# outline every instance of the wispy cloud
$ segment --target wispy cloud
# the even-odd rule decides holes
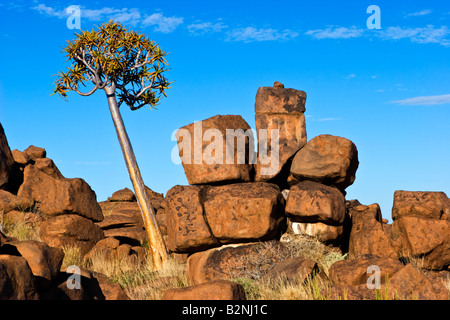
[[[334,26],[330,26],[324,29],[309,30],[304,34],[309,35],[316,39],[341,39],[356,38],[362,36],[364,32],[364,29],[358,28],[355,26],[348,27]]]
[[[351,79],[356,78],[356,74],[349,74],[349,75],[344,78],[346,79]]]
[[[399,100],[391,101],[390,103],[400,104],[401,105],[422,106],[428,106],[446,104],[450,104],[450,94],[443,94],[445,95],[423,96],[422,96],[410,98]]]
[[[189,24],[187,28],[190,34],[198,35],[202,34],[211,33],[221,32],[224,28],[225,29],[229,27],[222,22],[211,23],[213,22],[203,22],[201,23],[197,23]]]
[[[262,28],[258,29],[253,27],[248,27],[244,28],[236,28],[228,32],[227,41],[241,41],[245,42],[264,41],[289,40],[295,38],[299,35],[297,32],[287,29],[280,31],[276,29],[268,28]]]
[[[155,26],[154,30],[160,32],[165,33],[169,33],[174,31],[179,25],[183,23],[184,19],[183,17],[166,17],[161,13],[155,13],[151,15],[146,17],[142,22],[143,26]]]
[[[104,7],[100,9],[93,9],[81,8],[81,18],[90,21],[100,21],[112,19],[118,22],[135,26],[139,24],[143,26],[154,26],[154,31],[165,33],[173,32],[177,27],[179,25],[183,23],[183,17],[168,17],[163,15],[163,13],[154,13],[150,15],[145,15],[136,8],[124,8],[118,9],[110,7]],[[42,4],[30,8],[42,14],[61,19],[67,18],[70,14],[66,12],[66,8],[60,9]]]
[[[431,9],[427,9],[423,10],[415,12],[405,14],[406,17],[411,17],[422,16],[430,14],[433,12]]]
[[[439,28],[437,28],[432,25],[428,25],[425,27],[412,28],[395,26],[396,27],[390,27],[380,32],[380,36],[382,39],[395,40],[405,39],[409,39],[413,42],[420,43],[436,43],[440,44],[444,46],[450,46],[450,40],[446,38],[450,33],[450,29],[446,26],[442,26]]]

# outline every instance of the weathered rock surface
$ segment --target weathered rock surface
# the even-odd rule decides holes
[[[0,300],[38,300],[39,296],[33,274],[26,260],[20,256],[4,254],[0,254]]]
[[[13,175],[12,171],[14,164],[14,159],[8,144],[8,142],[3,129],[2,125],[0,123],[0,189],[8,189],[10,180]]]
[[[415,216],[402,216],[395,220],[392,225],[391,236],[396,245],[400,256],[405,258],[414,257],[419,257],[423,259],[424,267],[431,269],[441,270],[450,264],[450,221],[448,220],[422,218]]]
[[[389,235],[385,232],[383,223],[382,222],[381,211],[378,204],[373,204],[368,206],[362,205],[358,205],[351,207],[349,211],[352,221],[349,243],[349,257],[352,258],[368,254],[379,256],[381,257],[398,258],[398,255],[392,243]]]
[[[257,240],[270,240],[277,236],[280,227],[284,221],[284,213],[283,206],[284,200],[279,189],[276,185],[267,183],[259,182],[261,183],[241,183],[223,186],[210,187],[207,190],[203,205],[204,207],[206,220],[212,233],[221,243],[246,242]]]
[[[303,181],[291,187],[286,204],[286,213],[291,220],[295,222],[303,222],[310,223],[321,222],[333,225],[342,225],[346,212],[344,195],[336,188],[310,181]]]
[[[306,280],[315,274],[320,272],[316,262],[305,258],[299,257],[297,258],[290,258],[283,261],[279,263],[264,276],[265,278],[270,279],[276,280],[281,278],[285,281],[295,284],[302,284]]]
[[[320,222],[312,223],[306,223],[292,222],[291,228],[294,234],[304,234],[315,238],[325,243],[332,243],[336,241],[341,239],[344,231],[344,226],[342,225],[337,226],[325,224]]]
[[[345,138],[329,135],[319,135],[308,142],[301,150],[297,152],[292,162],[290,171],[292,176],[291,183],[295,183],[295,181],[310,180],[328,185],[335,186],[342,191],[354,182],[356,171],[359,165],[357,149],[353,142]]]
[[[270,242],[270,244],[264,243],[234,244],[211,249],[195,253],[189,256],[187,262],[188,277],[189,283],[193,285],[215,280],[226,279],[231,279],[241,277],[244,275],[257,279],[263,276],[277,263],[282,261],[283,254],[287,249],[281,242]]]
[[[430,192],[408,191],[398,190],[394,192],[394,201],[392,211],[392,218],[395,220],[405,216],[415,216],[423,218],[447,220],[450,220],[450,201],[444,192]]]
[[[236,282],[225,280],[217,280],[191,286],[184,288],[170,289],[165,292],[162,299],[165,300],[245,300],[245,293],[243,287]]]
[[[70,247],[75,246],[79,247],[83,255],[87,253],[98,241],[104,238],[104,234],[102,230],[90,220],[74,214],[66,214],[50,218],[40,224],[40,238],[49,245],[53,247],[62,248],[66,246]]]
[[[79,178],[69,179],[57,179],[39,170],[33,165],[29,165],[25,168],[24,175],[24,181],[18,192],[18,196],[34,200],[38,205],[38,209],[45,214],[51,216],[55,216],[70,213],[74,213],[94,221],[101,221],[103,217],[101,209],[97,202],[95,193],[85,181]]]
[[[256,173],[255,178],[256,181],[268,181],[276,177],[297,151],[305,145],[307,137],[306,132],[305,118],[304,114],[305,110],[306,92],[293,89],[285,89],[283,85],[274,85],[274,87],[260,87],[257,93],[255,103],[255,123],[258,136],[258,148],[261,152],[263,146],[268,148],[267,152],[268,160],[275,156],[279,159],[274,163],[265,164],[260,152],[255,169]],[[273,144],[272,139],[278,139],[278,147],[273,148]],[[272,137],[272,130],[276,130],[277,137]],[[267,130],[261,133],[260,129]],[[275,155],[275,150],[279,150]]]
[[[203,200],[205,191],[204,187],[194,186],[175,186],[168,191],[166,195],[167,209],[167,230],[168,234],[167,241],[167,245],[170,250],[174,252],[194,252],[204,250],[219,245],[218,240],[211,234],[211,230],[204,217],[205,213],[203,207]]]
[[[228,183],[233,182],[250,181],[251,164],[249,164],[249,150],[253,151],[253,137],[250,127],[242,117],[237,115],[218,115],[199,122],[190,124],[179,129],[176,134],[180,156],[182,160],[182,164],[189,184]],[[230,135],[231,131],[237,134],[237,140]]]
[[[6,213],[13,210],[20,210],[24,211],[33,207],[34,203],[32,199],[25,197],[21,196],[17,196],[9,192],[4,190],[0,190],[0,212]]]

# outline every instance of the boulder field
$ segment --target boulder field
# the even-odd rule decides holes
[[[298,284],[315,277],[322,277],[328,284],[328,291],[322,294],[331,299],[378,299],[380,291],[389,299],[449,299],[449,293],[442,279],[450,279],[450,200],[444,192],[396,190],[393,195],[392,224],[385,220],[377,203],[363,205],[356,199],[346,199],[346,188],[354,183],[359,163],[357,146],[345,137],[322,134],[307,140],[305,118],[306,93],[275,82],[274,87],[262,87],[257,91],[255,103],[256,138],[245,120],[240,115],[218,115],[181,127],[176,134],[180,157],[189,185],[175,185],[164,195],[146,188],[169,251],[186,265],[190,287],[167,290],[162,299],[203,299],[240,300],[246,298],[243,287],[233,280],[244,272],[260,279],[283,277]],[[31,146],[23,151],[10,150],[3,128],[0,126],[0,299],[129,299],[120,286],[109,283],[105,276],[86,269],[82,269],[82,291],[69,290],[65,284],[72,273],[61,267],[65,247],[79,247],[81,254],[88,259],[96,254],[140,261],[146,258],[142,244],[148,241],[134,192],[126,188],[116,191],[107,201],[97,202],[96,194],[84,180],[79,178],[65,178],[43,148]],[[288,257],[285,235],[314,238],[344,255],[346,259],[335,262],[325,271],[312,259]],[[6,236],[2,231],[4,219],[28,224],[39,229],[39,240],[19,240]],[[374,274],[378,277],[378,291],[371,286]]]

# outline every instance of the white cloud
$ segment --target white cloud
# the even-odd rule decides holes
[[[245,42],[260,41],[264,41],[287,40],[292,39],[298,36],[298,33],[288,29],[281,31],[275,29],[267,28],[266,29],[262,28],[258,29],[253,27],[247,27],[245,28],[237,28],[232,30],[228,32],[228,36],[227,40],[232,41],[241,41]]]
[[[349,79],[356,78],[356,74],[349,74],[349,75],[345,77],[345,79]]]
[[[304,33],[307,35],[309,35],[316,39],[341,39],[356,38],[362,36],[365,30],[355,27],[357,26],[351,26],[350,28],[344,27],[334,26],[330,26],[325,29],[320,29],[310,30]]]
[[[407,105],[416,106],[414,105],[427,106],[445,104],[450,104],[450,94],[443,94],[445,95],[426,96],[422,96],[404,99],[402,100],[391,101],[390,103],[400,104],[401,105]]]
[[[197,23],[191,24],[187,27],[189,32],[190,33],[195,35],[209,33],[221,32],[223,28],[224,29],[228,28],[228,26],[221,22],[214,23],[208,22],[205,22],[201,23]]]
[[[420,43],[437,43],[446,46],[450,46],[450,40],[445,37],[450,34],[450,31],[447,26],[441,26],[440,28],[436,28],[432,25],[428,25],[425,27],[411,28],[407,28],[397,26],[388,28],[380,32],[380,37],[383,39],[396,40],[405,39],[409,39],[413,42]]]
[[[184,18],[180,17],[166,17],[161,13],[155,13],[145,18],[142,22],[143,26],[155,26],[154,30],[160,32],[165,33],[169,33],[174,31],[179,25],[183,23]]]
[[[424,9],[426,10],[423,10],[416,12],[409,13],[405,15],[406,17],[421,16],[427,15],[432,13],[432,10],[428,9]]]
[[[66,11],[65,9],[61,10],[57,10],[44,4],[40,4],[36,6],[31,8],[32,9],[38,11],[39,13],[48,15],[53,17],[62,18],[68,17],[69,15]]]

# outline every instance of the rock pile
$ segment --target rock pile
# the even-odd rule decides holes
[[[449,200],[443,192],[396,192],[393,210],[394,223],[390,225],[382,218],[379,204],[363,205],[356,200],[345,201],[345,189],[353,183],[359,163],[357,148],[353,142],[345,138],[324,134],[306,141],[305,110],[306,92],[288,88],[276,81],[273,87],[262,87],[256,92],[255,117],[258,134],[258,150],[266,151],[258,154],[256,164],[246,152],[245,162],[211,163],[200,157],[211,152],[210,137],[202,138],[207,129],[219,129],[214,141],[222,140],[221,148],[214,148],[214,159],[225,159],[228,153],[238,159],[239,143],[224,138],[228,129],[249,129],[248,125],[240,116],[220,115],[181,128],[176,135],[183,166],[190,185],[174,187],[167,192],[167,243],[170,251],[189,254],[187,261],[189,280],[196,290],[188,288],[184,296],[179,288],[175,293],[166,294],[165,298],[187,297],[191,289],[198,296],[199,285],[219,280],[233,280],[244,268],[248,273],[274,277],[281,275],[299,275],[303,279],[316,273],[328,279],[331,290],[323,294],[333,298],[342,298],[344,292],[349,299],[376,298],[375,291],[367,288],[367,268],[371,265],[380,266],[382,284],[389,287],[390,298],[446,299],[446,291],[441,282],[417,270],[407,263],[412,259],[423,259],[423,268],[448,273],[450,249],[449,244]],[[284,234],[300,234],[310,236],[338,248],[350,258],[333,265],[328,276],[318,271],[315,262],[307,259],[286,259],[285,248],[279,237]],[[271,164],[260,160],[269,158],[278,151],[277,169],[268,174],[262,174]],[[245,147],[254,146],[253,136],[246,134]],[[193,150],[197,151],[196,164],[193,158]],[[190,149],[186,149],[186,140],[190,143]],[[263,245],[270,239],[271,246]],[[196,132],[195,127],[204,129]],[[257,260],[265,263],[251,263]],[[279,144],[271,142],[278,139]]]
[[[7,220],[17,223],[24,223],[39,231],[39,236],[42,241],[28,240],[19,241],[0,232],[0,299],[17,300],[56,299],[60,300],[109,299],[128,299],[120,286],[111,284],[105,276],[82,268],[79,280],[80,290],[70,290],[67,282],[73,273],[61,268],[65,247],[79,247],[82,254],[86,253],[99,241],[104,238],[103,230],[95,224],[103,220],[103,215],[94,192],[84,180],[78,178],[68,179],[63,176],[51,159],[47,158],[45,149],[31,146],[22,152],[18,150],[10,151],[2,126],[0,124],[0,222]]]

